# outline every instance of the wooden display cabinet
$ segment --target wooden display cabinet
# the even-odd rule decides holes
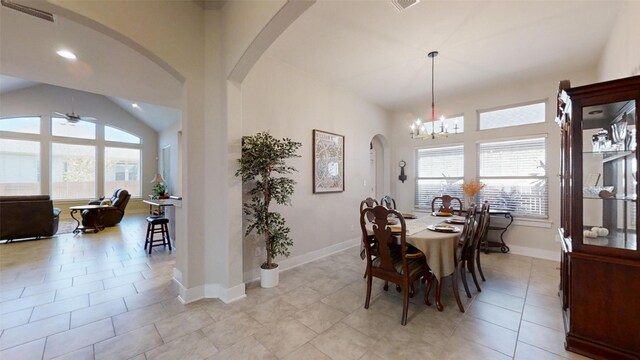
[[[565,349],[598,359],[640,359],[640,251],[638,247],[638,151],[636,137],[638,121],[636,107],[640,100],[640,76],[571,88],[568,81],[560,82],[556,122],[561,126],[561,221],[559,229],[562,241],[561,280],[560,288],[566,333]]]

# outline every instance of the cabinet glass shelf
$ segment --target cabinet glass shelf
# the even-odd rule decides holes
[[[583,199],[597,200],[618,201],[630,201],[634,202],[638,199],[636,195],[630,195],[628,196],[618,196],[610,198],[593,197],[589,196],[583,196]]]
[[[629,156],[630,155],[634,154],[634,152],[632,151],[627,150],[625,151],[612,151],[596,152],[592,152],[586,151],[582,153],[589,156],[601,156],[602,158],[602,162],[608,162],[612,161]]]

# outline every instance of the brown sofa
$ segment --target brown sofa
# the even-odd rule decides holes
[[[114,226],[120,222],[124,216],[125,210],[131,196],[127,190],[123,189],[117,189],[111,199],[107,199],[111,205],[100,210],[99,212],[94,210],[84,210],[82,213],[82,223],[84,226],[93,227],[95,224],[107,227]],[[105,200],[101,198],[100,200],[90,201],[88,205],[104,205]]]
[[[15,239],[48,237],[52,236],[57,232],[59,220],[60,209],[53,207],[53,203],[49,195],[30,195],[28,196],[0,196],[0,239],[10,241]]]

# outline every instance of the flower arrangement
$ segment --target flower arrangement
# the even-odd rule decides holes
[[[473,197],[487,185],[475,179],[467,182],[464,182],[461,186],[462,189],[465,194],[470,197]]]

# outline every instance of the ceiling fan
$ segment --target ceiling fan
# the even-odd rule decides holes
[[[54,114],[58,116],[66,119],[69,123],[74,124],[80,121],[80,120],[89,121],[93,121],[98,120],[94,117],[80,116],[81,115],[75,113],[74,111],[73,102],[73,97],[72,100],[72,111],[69,113],[54,112]]]
[[[66,119],[69,123],[76,123],[81,120],[85,120],[92,121],[98,120],[96,118],[92,117],[81,116],[77,114],[72,111],[73,112],[67,113],[54,112],[54,114],[61,117]]]

